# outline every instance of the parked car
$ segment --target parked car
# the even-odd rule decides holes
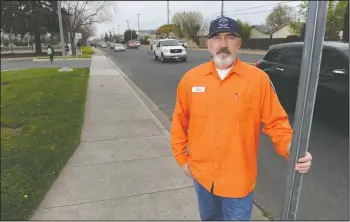
[[[314,117],[324,121],[329,120],[337,124],[337,127],[342,127],[349,128],[349,47],[348,43],[334,42],[324,42],[321,61],[319,77],[314,113]],[[289,114],[295,112],[301,65],[304,42],[296,42],[294,43],[286,43],[271,46],[263,59],[257,62],[256,66],[265,71],[269,76],[275,88],[277,94],[281,103]]]
[[[123,44],[116,43],[114,46],[114,50],[115,52],[118,51],[125,51],[125,48]]]
[[[127,48],[129,49],[134,48],[138,49],[139,46],[137,45],[136,41],[128,41],[127,44]]]
[[[109,47],[110,45],[110,49],[113,49],[115,47],[115,43],[110,43]]]
[[[135,41],[138,47],[139,46],[141,45],[140,41]]]
[[[107,44],[105,43],[101,43],[100,47],[101,45],[101,48],[107,48]]]
[[[159,58],[162,63],[166,61],[167,60],[177,60],[186,61],[187,57],[187,53],[185,48],[179,44],[178,40],[172,39],[161,39],[163,40],[159,40],[158,44],[155,46],[153,54],[154,54],[154,60],[158,60]]]

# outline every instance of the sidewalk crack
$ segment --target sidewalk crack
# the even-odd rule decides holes
[[[187,185],[189,186],[185,186],[177,188],[171,188],[169,189],[156,191],[152,192],[148,192],[137,194],[125,196],[118,197],[114,198],[110,198],[102,200],[91,201],[78,203],[70,204],[65,205],[57,206],[42,208],[38,208],[38,210],[45,210],[49,209],[66,207],[79,205],[93,203],[105,202],[110,201],[122,199],[134,197],[148,195],[156,194],[157,193],[161,193],[169,191],[174,191],[178,190],[187,189],[193,187],[193,185]]]
[[[69,167],[78,167],[93,166],[102,165],[113,164],[127,162],[137,161],[142,160],[159,159],[168,157],[172,157],[174,155],[170,154],[169,155],[163,156],[154,157],[142,158],[133,159],[117,161],[113,162],[98,163],[94,164],[90,164],[74,165],[69,165]]]
[[[86,141],[81,141],[81,145],[83,143],[92,143],[97,142],[110,141],[125,140],[143,139],[146,139],[154,137],[158,137],[163,138],[163,136],[161,135],[152,135],[150,136],[133,137],[126,137],[122,138],[110,139],[92,140]]]

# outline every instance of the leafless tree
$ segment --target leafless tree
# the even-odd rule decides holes
[[[273,10],[268,16],[266,19],[266,24],[270,30],[274,29],[286,23],[286,22],[290,22],[294,20],[295,18],[295,16],[293,8],[287,5],[278,4],[277,6],[273,8]]]
[[[181,36],[186,36],[190,37],[193,41],[197,42],[198,41],[197,36],[203,25],[203,17],[201,13],[199,12],[191,11],[189,12],[180,12],[175,14],[172,19],[174,24],[175,24],[179,27],[181,27]]]
[[[79,33],[82,33],[82,40],[85,44],[87,40],[87,39],[92,36],[94,36],[95,32],[95,30],[93,26],[93,24],[89,25],[87,25],[82,27],[79,29],[78,30]]]
[[[113,8],[113,2],[105,1],[62,1],[62,7],[66,10],[68,14],[68,18],[65,18],[70,34],[70,40],[72,44],[72,53],[75,53],[75,34],[81,29],[96,23],[106,22],[111,17],[108,10],[109,7]]]
[[[202,25],[201,30],[203,33],[208,33],[210,25],[210,22],[208,20],[204,20]]]

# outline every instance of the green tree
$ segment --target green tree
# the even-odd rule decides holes
[[[109,31],[109,40],[112,41],[112,38],[113,36],[111,31]]]
[[[237,20],[239,31],[239,33],[241,37],[244,41],[244,39],[249,39],[251,31],[251,26],[246,22],[242,22],[241,20]]]
[[[128,41],[136,39],[137,39],[137,34],[135,30],[131,30],[129,29],[125,31],[124,34],[124,41]],[[131,38],[132,36],[132,39]]]
[[[343,28],[343,26],[345,14],[346,9],[347,1],[329,1],[328,11],[327,18],[326,29],[325,36],[329,38],[339,38],[339,33]]]
[[[106,43],[109,39],[108,35],[109,34],[105,33],[105,36],[104,39]]]
[[[1,14],[2,18],[1,23],[1,29],[6,33],[11,33],[15,35],[15,36],[19,35],[24,36],[29,32],[31,36],[34,36],[35,42],[35,49],[36,53],[41,53],[41,36],[47,34],[48,32],[51,33],[59,32],[57,13],[57,1],[42,1],[1,1]],[[62,9],[62,15],[63,17],[67,15],[66,11]]]
[[[347,3],[344,21],[343,28],[343,41],[348,42],[349,42],[349,1],[347,1]]]
[[[286,23],[286,22],[290,22],[294,20],[293,12],[293,8],[287,5],[278,4],[276,7],[274,7],[272,12],[267,16],[266,20],[266,24],[270,30],[272,30]]]
[[[346,7],[348,3],[347,1],[329,1],[328,8],[327,17],[326,28],[325,37],[330,38],[337,38],[339,37],[339,33],[343,28],[346,9]],[[307,17],[308,5],[308,1],[302,1],[299,5],[297,15],[298,13],[298,18],[297,22],[295,22],[291,28],[291,30],[294,34],[298,34],[301,35],[302,29],[302,24],[306,22]]]
[[[23,36],[29,32],[35,37],[36,49],[37,53],[41,52],[41,35],[47,33],[48,29],[50,25],[50,19],[45,18],[47,17],[51,18],[52,8],[53,7],[49,7],[52,3],[45,1],[1,1],[1,13],[2,17],[1,22],[1,27],[2,31],[11,35],[17,36],[19,35]]]
[[[170,35],[170,33],[174,33],[174,34],[178,32],[177,29],[178,27],[174,24],[165,24],[161,26],[156,30],[156,34],[159,38],[163,38],[171,36]]]

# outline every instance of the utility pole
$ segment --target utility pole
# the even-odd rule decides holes
[[[118,29],[118,35],[117,33],[118,37],[118,43],[120,43],[119,29],[119,24],[117,25]]]
[[[58,13],[59,27],[60,31],[61,43],[61,47],[63,59],[64,67],[58,71],[64,72],[65,71],[72,71],[72,69],[69,69],[68,66],[66,59],[66,57],[64,47],[64,41],[63,26],[62,22],[61,7],[61,1],[57,1]]]
[[[140,36],[139,25],[139,15],[141,14],[137,14],[138,20],[138,40],[140,40]]]
[[[132,31],[129,27],[129,20],[126,20],[127,24],[127,27],[129,31],[130,29],[130,33],[131,39],[129,40],[132,40]]]
[[[224,14],[224,1],[222,0],[221,3],[221,15],[223,18]]]
[[[167,1],[167,23],[169,26],[170,21],[169,23],[170,17],[169,5],[169,1]]]
[[[295,165],[298,161],[298,159],[304,156],[307,151],[312,123],[315,100],[317,89],[323,46],[327,14],[328,1],[308,1],[308,10],[303,50],[301,67],[296,105],[296,109],[293,126],[294,131],[293,133],[287,175],[285,198],[281,215],[281,220],[288,221],[296,220],[296,217],[303,174],[301,174],[295,170]]]

